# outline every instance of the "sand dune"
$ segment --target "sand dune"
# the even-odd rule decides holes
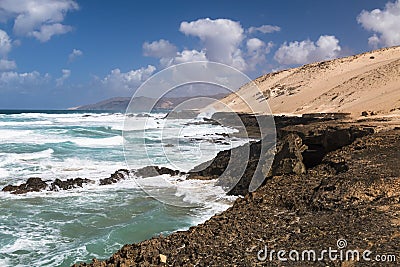
[[[350,113],[354,116],[360,116],[363,111],[375,113],[379,115],[400,114],[400,46],[386,48],[344,58],[310,64],[300,67],[267,74],[257,78],[254,82],[266,97],[273,114],[298,114],[322,112],[343,112]],[[248,106],[240,98],[244,98],[252,106],[257,105],[261,98],[254,94],[254,85],[248,84],[238,90],[237,94],[231,94],[221,100],[227,106],[237,112],[249,112]],[[218,110],[222,109],[222,104],[215,104],[214,108]],[[269,113],[267,109],[260,113]]]

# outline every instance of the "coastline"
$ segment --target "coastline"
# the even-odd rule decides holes
[[[368,249],[378,253],[397,253],[396,246],[400,241],[398,215],[400,211],[400,174],[396,164],[399,154],[397,148],[400,144],[400,128],[392,125],[391,121],[373,120],[310,120],[282,117],[282,121],[277,123],[279,141],[293,133],[314,152],[303,158],[299,157],[298,138],[287,139],[280,150],[285,151],[289,143],[289,153],[284,155],[291,167],[274,165],[275,170],[281,169],[267,178],[262,186],[254,192],[248,193],[241,191],[235,192],[245,196],[236,200],[231,208],[214,216],[203,224],[192,227],[187,231],[179,231],[166,237],[161,236],[137,243],[124,246],[107,260],[103,261],[95,259],[90,263],[80,263],[73,266],[146,266],[164,264],[177,266],[190,265],[252,265],[266,263],[278,266],[280,262],[275,258],[271,261],[263,262],[257,259],[257,253],[266,246],[270,249],[323,249],[336,246],[336,241],[342,238],[346,239],[350,248]],[[362,266],[366,263],[343,260],[324,260],[320,263],[336,266]],[[299,159],[303,161],[306,171],[296,171],[294,167]],[[314,149],[323,144],[325,153],[321,154]],[[337,142],[348,136],[348,141],[343,143]],[[314,265],[309,262],[303,262],[302,265]],[[297,262],[287,262],[289,267]],[[315,161],[315,152],[320,160]],[[293,120],[300,120],[297,125]]]

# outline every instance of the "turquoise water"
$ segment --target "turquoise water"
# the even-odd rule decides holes
[[[161,127],[164,114],[151,114],[147,120],[145,137],[141,128],[135,129],[135,123],[129,125],[132,129],[124,128],[124,114],[101,112],[39,111],[34,112],[20,111],[0,111],[0,187],[10,184],[20,184],[30,177],[40,177],[45,180],[64,179],[80,177],[94,179],[95,183],[71,190],[55,192],[46,191],[17,195],[0,192],[0,266],[67,266],[80,261],[89,261],[93,258],[107,258],[124,244],[136,242],[161,234],[167,234],[177,230],[186,229],[205,220],[230,206],[234,199],[226,196],[222,188],[215,186],[213,181],[181,181],[174,177],[163,176],[145,179],[131,177],[119,183],[100,187],[97,182],[121,168],[135,169],[151,164],[174,167],[186,170],[215,156],[218,151],[242,144],[246,140],[238,140],[223,145],[203,140],[221,137],[215,134],[228,131],[220,126],[204,125],[191,125],[181,121],[172,122],[165,128]],[[172,199],[177,206],[168,205],[155,199],[159,195]],[[180,145],[163,148],[160,144],[161,135],[164,142]],[[127,143],[131,144],[124,154],[124,147]],[[137,117],[138,125],[145,118]]]

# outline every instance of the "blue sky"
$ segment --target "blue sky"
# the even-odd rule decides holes
[[[164,1],[30,0],[0,0],[0,109],[61,109],[94,102],[113,96],[131,96],[139,85],[153,74],[173,64],[198,60],[207,60],[221,62],[237,68],[254,79],[264,73],[317,61],[359,53],[377,48],[400,44],[400,0],[382,1],[375,0],[329,1],[304,0],[253,1]]]

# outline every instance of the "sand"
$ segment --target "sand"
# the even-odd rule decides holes
[[[257,78],[254,82],[266,97],[272,114],[296,114],[330,112],[341,112],[350,113],[354,117],[360,116],[364,110],[371,114],[383,115],[399,114],[400,110],[400,46],[386,48],[344,58],[310,64],[300,67],[267,74]],[[257,112],[266,114],[270,112],[267,107],[260,111],[260,98],[255,93],[254,86],[250,83],[241,88],[234,94],[229,95],[221,100],[222,104],[237,112],[250,112],[254,114],[254,110],[249,110],[249,106],[257,108]],[[223,106],[217,103],[212,106],[217,110],[222,110]],[[239,98],[244,97],[248,105]]]

